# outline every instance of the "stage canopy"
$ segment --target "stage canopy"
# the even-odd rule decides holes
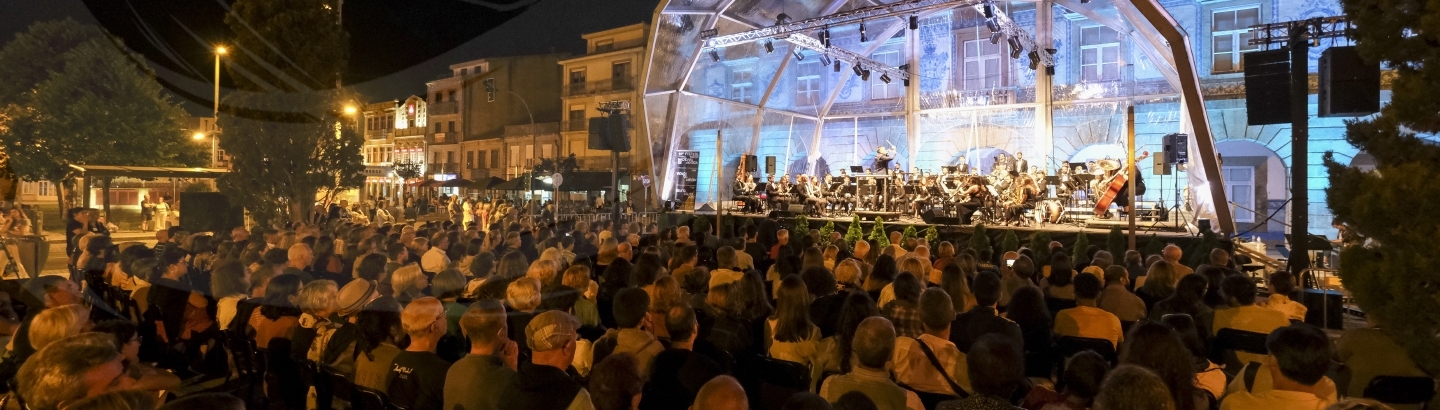
[[[1053,175],[1062,162],[1109,157],[1123,160],[1126,150],[1126,110],[1135,107],[1136,150],[1160,154],[1163,135],[1187,133],[1188,172],[1158,175],[1153,160],[1140,161],[1138,171],[1149,187],[1142,201],[1189,204],[1188,217],[1213,219],[1223,231],[1235,232],[1227,203],[1192,56],[1191,42],[1156,0],[943,1],[791,0],[664,0],[657,9],[640,113],[656,157],[657,195],[668,200],[691,194],[697,206],[730,198],[730,186],[743,154],[756,155],[759,177],[767,173],[767,157],[775,157],[775,174],[820,174],[854,165],[870,168],[877,146],[896,147],[896,163],[907,170],[919,168],[933,173],[963,160],[987,173],[996,153],[1018,154]]]

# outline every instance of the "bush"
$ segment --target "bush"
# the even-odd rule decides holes
[[[857,215],[853,217],[844,239],[852,248],[855,243],[863,238],[864,234],[861,225],[860,217]]]
[[[1117,257],[1122,257],[1127,249],[1128,251],[1128,239],[1119,227],[1114,227],[1109,233],[1107,237],[1107,250],[1113,255]]]
[[[926,242],[934,246],[938,238],[938,232],[937,227],[931,226],[926,229],[924,234]]]
[[[1037,267],[1042,266],[1048,266],[1050,262],[1050,255],[1049,244],[1053,241],[1049,232],[1042,231],[1032,234],[1029,247],[1035,256],[1035,262]]]
[[[820,238],[819,242],[821,247],[823,248],[831,244],[831,236],[834,231],[835,227],[833,221],[827,221],[827,223],[819,229]]]
[[[804,235],[808,235],[809,227],[809,222],[807,217],[803,215],[797,215],[794,219],[794,231],[799,234]]]
[[[885,231],[883,217],[877,217],[873,225],[868,239],[872,246],[872,252],[880,252],[884,248],[890,246],[891,244]]]
[[[1014,230],[1007,230],[1002,237],[1002,253],[1010,252],[1019,250],[1019,240]]]
[[[978,253],[981,249],[993,249],[986,228],[983,223],[975,226],[970,242],[970,247]]]
[[[1088,234],[1082,232],[1077,235],[1077,239],[1072,252],[1072,264],[1077,265],[1083,261],[1087,261],[1085,253],[1089,245]]]
[[[902,238],[906,240],[915,239],[917,238],[917,232],[914,226],[910,225],[904,229],[902,234]]]

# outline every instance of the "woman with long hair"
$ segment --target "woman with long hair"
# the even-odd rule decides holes
[[[22,236],[29,235],[31,231],[31,222],[18,205],[9,210],[7,217],[3,219],[3,223],[0,223],[0,235],[17,236]]]
[[[322,236],[316,239],[313,251],[313,262],[310,270],[316,274],[316,279],[328,279],[336,281],[340,285],[347,283],[352,276],[345,272],[343,260],[337,255],[335,246],[336,240],[330,236]]]
[[[1056,361],[1052,339],[1053,320],[1045,303],[1044,296],[1039,289],[1032,286],[1024,286],[1016,290],[1012,295],[1006,311],[1003,316],[1019,325],[1022,335],[1026,357],[1026,375],[1033,377],[1050,377],[1052,366]]]
[[[961,267],[955,263],[946,263],[941,270],[941,277],[940,288],[950,295],[955,312],[960,313],[967,312],[977,304],[975,297],[970,289]]]
[[[1075,300],[1075,293],[1073,283],[1073,276],[1075,272],[1068,261],[1057,258],[1051,262],[1052,271],[1049,277],[1041,281],[1044,288],[1044,296],[1052,298]]]
[[[233,259],[223,259],[213,267],[211,277],[211,293],[217,299],[216,303],[217,309],[216,318],[221,330],[230,330],[233,320],[237,314],[240,301],[248,299],[251,287],[249,271],[238,261]]]
[[[735,282],[738,286],[738,294],[732,292],[733,299],[738,303],[743,317],[747,320],[758,323],[772,314],[774,310],[764,288],[764,284],[757,275],[746,273],[739,281]],[[756,336],[763,336],[763,332],[757,332]]]
[[[721,284],[711,288],[706,296],[706,323],[701,323],[699,336],[720,350],[727,352],[733,357],[742,357],[746,355],[759,353],[760,347],[756,343],[753,322],[744,317],[742,308],[736,296],[743,292],[740,282]]]
[[[1208,350],[1202,327],[1198,326],[1195,319],[1185,314],[1170,314],[1163,317],[1162,322],[1176,331],[1183,344],[1191,354],[1191,358],[1196,372],[1196,385],[1201,391],[1210,395],[1207,399],[1217,401],[1223,395],[1227,380],[1226,374],[1222,371],[1222,367],[1208,359]]]
[[[1147,322],[1135,326],[1126,338],[1126,345],[1120,357],[1120,363],[1144,367],[1158,375],[1169,390],[1178,410],[1193,410],[1208,407],[1208,402],[1195,386],[1196,372],[1191,352],[1183,345],[1177,333],[1166,325],[1156,322]]]
[[[1171,296],[1156,303],[1148,312],[1148,319],[1152,321],[1160,321],[1165,316],[1171,314],[1185,314],[1195,319],[1201,328],[1203,334],[1209,334],[1206,329],[1213,318],[1213,310],[1204,303],[1203,298],[1210,286],[1205,276],[1191,274],[1182,278]]]
[[[301,278],[293,274],[282,274],[271,278],[265,288],[265,295],[261,302],[260,308],[255,310],[249,319],[249,326],[254,329],[254,338],[258,347],[267,348],[275,338],[290,339],[298,322],[301,312],[297,304],[299,290],[303,285]]]
[[[189,281],[183,280],[189,270],[185,258],[185,251],[173,246],[165,249],[158,259],[158,263],[150,274],[151,289],[148,295],[148,302],[152,305],[160,308],[165,328],[161,335],[167,343],[190,339],[192,334],[209,328],[215,322],[205,313],[209,300],[190,286]]]
[[[893,281],[898,273],[896,269],[895,259],[889,255],[881,255],[876,259],[870,274],[865,280],[863,286],[863,290],[870,295],[872,300],[878,300],[883,289]]]
[[[622,258],[617,258],[608,266],[604,269],[597,295],[596,300],[602,323],[608,328],[615,328],[616,324],[613,313],[614,297],[622,289],[633,286],[633,269],[631,264]]]
[[[1151,265],[1147,272],[1146,276],[1140,278],[1136,281],[1142,283],[1137,286],[1135,294],[1145,302],[1147,310],[1151,310],[1157,302],[1169,298],[1175,291],[1176,280],[1174,276],[1175,272],[1173,265],[1167,261],[1161,260]]]
[[[826,363],[826,370],[836,369],[840,373],[849,373],[852,369],[851,363],[853,355],[852,342],[860,324],[864,319],[880,315],[880,310],[866,293],[852,292],[847,296],[843,306],[838,327],[832,341],[834,352],[831,362]]]
[[[405,334],[401,326],[401,307],[393,297],[383,296],[367,304],[357,316],[356,324],[360,334],[354,351],[356,365],[354,380],[356,385],[385,392],[393,358],[401,352],[398,343]]]
[[[821,336],[820,330],[811,320],[809,316],[810,295],[803,280],[797,275],[785,277],[776,296],[776,309],[766,322],[766,340],[768,355],[773,358],[802,364],[812,369],[817,365],[819,344]]]

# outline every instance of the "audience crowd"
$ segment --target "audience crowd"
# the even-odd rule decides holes
[[[402,409],[1015,409],[1204,409],[1249,410],[1389,408],[1364,396],[1371,380],[1386,376],[1425,376],[1381,328],[1384,318],[1370,315],[1370,328],[1350,330],[1333,343],[1322,329],[1303,323],[1306,307],[1294,301],[1295,279],[1281,272],[1259,281],[1242,272],[1223,245],[1194,268],[1182,264],[1182,248],[1172,245],[1157,255],[1067,249],[1058,242],[1000,253],[891,234],[889,246],[822,236],[815,230],[792,232],[779,220],[736,221],[717,234],[706,220],[673,227],[620,222],[568,222],[535,227],[517,217],[408,224],[366,224],[340,215],[282,229],[238,227],[212,236],[173,228],[157,232],[157,245],[115,244],[103,233],[77,233],[70,256],[71,276],[42,276],[1,292],[0,323],[9,330],[0,367],[9,404],[36,410],[123,408],[363,408],[374,399]],[[258,390],[236,387],[259,368]],[[197,390],[198,381],[218,379],[223,387]]]

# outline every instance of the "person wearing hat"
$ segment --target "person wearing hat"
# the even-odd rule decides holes
[[[361,336],[360,328],[354,324],[360,311],[372,301],[380,296],[378,282],[371,280],[351,280],[338,293],[335,313],[341,319],[331,323],[337,326],[321,354],[321,362],[330,368],[348,376],[353,376],[355,369],[355,353],[356,342]]]
[[[587,390],[566,373],[576,354],[579,321],[568,313],[552,310],[536,315],[525,328],[526,342],[532,352],[530,361],[519,365],[518,373],[511,379],[499,397],[498,403],[505,403],[507,408],[544,409],[594,409],[593,403]]]
[[[401,324],[410,338],[409,346],[394,357],[389,375],[389,381],[386,391],[391,403],[409,409],[434,409],[443,406],[445,380],[451,364],[436,353],[439,342],[447,330],[443,304],[434,297],[424,297],[413,300],[401,313]]]
[[[518,366],[519,349],[516,342],[508,337],[506,310],[500,301],[493,300],[481,300],[469,306],[459,321],[459,327],[470,343],[469,353],[455,362],[448,370],[444,392],[444,409],[475,410],[502,408],[495,400],[506,381],[513,377]]]

